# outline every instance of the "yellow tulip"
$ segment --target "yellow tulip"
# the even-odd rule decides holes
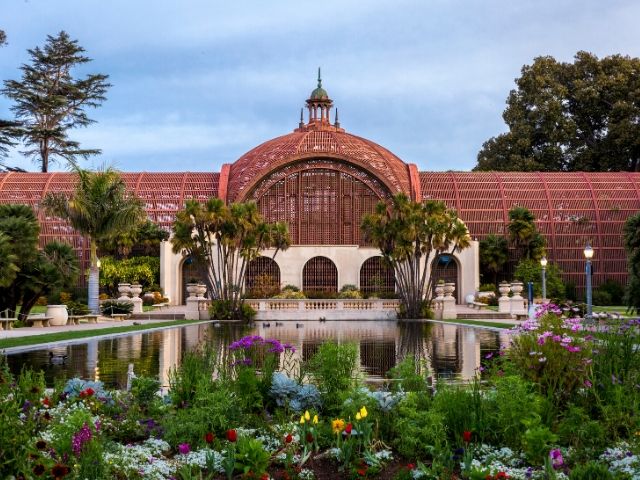
[[[316,415],[318,414],[314,415],[313,420],[313,424],[318,424],[318,415]]]
[[[301,415],[299,423],[302,424],[306,423],[305,422],[305,418],[306,417],[302,416]]]
[[[344,420],[340,419],[336,419],[332,421],[332,430],[334,434],[338,434],[342,432],[344,430],[345,424]]]
[[[305,411],[304,416],[305,420],[307,420],[307,421],[311,419],[310,414],[308,411]]]
[[[363,406],[360,410],[360,414],[362,418],[366,418],[368,414],[368,413],[365,406]]]
[[[360,412],[356,413],[356,417],[355,415],[356,420],[361,420],[362,417],[361,416]]]

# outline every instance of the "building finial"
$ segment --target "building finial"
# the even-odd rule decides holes
[[[322,86],[321,73],[321,69],[322,68],[318,67],[318,88],[321,88]]]
[[[302,128],[304,126],[303,111],[305,109],[301,108],[300,113],[299,129],[300,128]]]
[[[338,114],[338,110],[336,107],[335,114],[335,119],[334,126],[338,128],[340,127],[340,124]]]

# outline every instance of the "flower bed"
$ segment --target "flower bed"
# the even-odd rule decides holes
[[[101,383],[72,379],[47,391],[42,373],[26,370],[15,379],[3,363],[0,375],[0,477],[74,479],[301,479],[378,478],[401,479],[640,479],[640,336],[638,319],[605,326],[585,326],[581,320],[563,317],[563,311],[550,305],[515,331],[512,344],[483,359],[482,373],[469,385],[429,385],[427,367],[408,358],[391,370],[384,390],[375,390],[364,384],[357,367],[357,346],[326,343],[304,361],[296,360],[294,346],[255,336],[245,337],[217,353],[203,348],[187,354],[179,368],[171,371],[169,393],[161,398],[155,378],[135,378],[130,392],[106,390]]]

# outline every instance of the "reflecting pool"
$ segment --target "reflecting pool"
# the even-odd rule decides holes
[[[221,326],[209,323],[69,344],[47,349],[36,349],[8,355],[8,364],[15,374],[25,365],[44,370],[48,385],[52,385],[56,378],[66,379],[76,376],[87,379],[100,380],[113,387],[125,387],[128,365],[133,363],[136,375],[157,376],[165,387],[168,383],[169,370],[179,364],[184,353],[205,342],[222,352],[233,341],[246,335],[255,334],[289,343],[297,347],[295,355],[304,360],[310,358],[321,343],[330,340],[338,342],[355,342],[358,346],[360,366],[369,381],[379,381],[400,359],[410,356],[425,362],[435,377],[442,379],[465,380],[471,378],[480,364],[481,357],[508,343],[508,332],[435,323],[410,323],[391,321],[309,321],[276,323],[272,321],[268,327],[260,321],[253,327],[226,324]]]

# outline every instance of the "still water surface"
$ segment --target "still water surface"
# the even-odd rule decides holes
[[[484,354],[498,350],[501,344],[508,344],[508,333],[489,330],[433,323],[399,323],[395,321],[328,321],[324,323],[308,321],[304,322],[286,322],[276,327],[273,321],[268,328],[260,322],[251,328],[237,325],[227,325],[216,327],[210,323],[70,344],[49,349],[38,349],[8,355],[8,362],[12,372],[17,373],[26,365],[45,372],[47,383],[51,385],[56,378],[66,379],[76,376],[86,379],[98,379],[113,387],[123,387],[126,383],[128,365],[133,362],[135,374],[157,377],[166,387],[170,369],[178,364],[185,352],[205,342],[210,343],[220,351],[232,342],[246,335],[255,334],[293,344],[297,350],[296,355],[305,360],[312,356],[322,342],[329,340],[339,342],[355,342],[358,346],[360,366],[370,381],[380,380],[401,359],[409,355],[425,362],[436,377],[457,380],[471,379]],[[50,351],[57,357],[50,362]]]

